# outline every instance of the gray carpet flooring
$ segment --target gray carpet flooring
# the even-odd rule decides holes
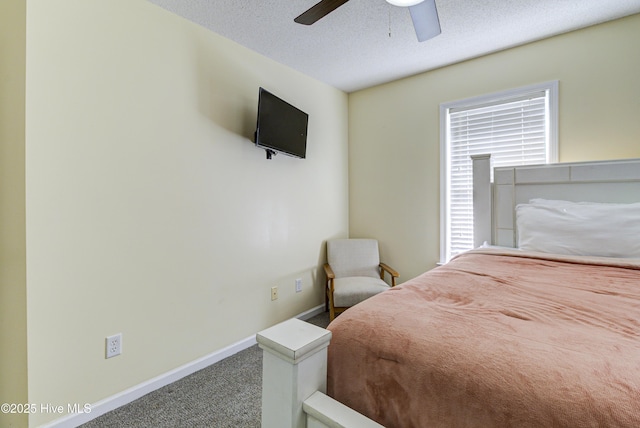
[[[203,428],[245,428],[260,427],[261,417],[262,351],[255,345],[217,363],[146,395],[128,404],[103,415],[81,426],[83,428]],[[329,324],[328,312],[324,312],[306,321],[324,328]]]

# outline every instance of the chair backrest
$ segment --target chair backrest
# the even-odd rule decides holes
[[[378,241],[374,239],[334,239],[327,241],[327,260],[337,278],[344,277],[358,276],[379,277],[379,262],[380,264],[378,245]]]

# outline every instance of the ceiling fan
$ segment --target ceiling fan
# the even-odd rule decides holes
[[[435,0],[386,0],[389,4],[402,7],[408,7],[410,12],[419,43],[439,35],[441,31]],[[350,0],[322,0],[294,19],[295,22],[306,25],[311,25]]]

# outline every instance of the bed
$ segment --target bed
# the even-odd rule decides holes
[[[504,168],[496,168],[490,181],[490,156],[478,156],[473,158],[474,242],[478,248],[353,307],[341,314],[326,330],[294,318],[259,333],[256,338],[263,351],[262,428],[501,427],[640,427],[640,159]]]
[[[353,307],[338,317],[327,329],[333,334],[328,350],[327,395],[386,427],[640,427],[640,202],[640,160],[629,160],[495,169],[493,183],[489,182],[489,157],[474,158],[474,194],[475,240],[481,248],[460,255],[450,262]]]

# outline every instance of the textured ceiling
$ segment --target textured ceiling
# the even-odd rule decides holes
[[[311,26],[296,24],[293,19],[313,5],[318,0],[148,0],[272,59],[345,91],[350,92],[547,37],[630,15],[640,13],[640,0],[436,0],[443,34],[422,43],[417,41],[408,9],[389,5],[385,0],[352,0]]]

